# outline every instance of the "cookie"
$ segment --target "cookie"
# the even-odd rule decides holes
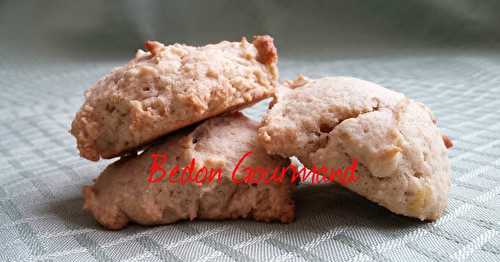
[[[139,155],[125,157],[109,165],[96,180],[94,185],[83,187],[84,208],[93,214],[97,221],[108,229],[121,229],[131,221],[144,225],[156,225],[173,223],[180,220],[207,219],[221,220],[226,219],[250,218],[260,221],[279,221],[285,223],[291,222],[294,218],[294,205],[291,195],[294,185],[286,174],[280,182],[274,180],[267,183],[256,180],[244,180],[251,175],[258,176],[249,172],[257,167],[286,167],[289,163],[288,159],[266,154],[264,149],[256,143],[257,128],[258,124],[239,113],[217,117],[207,120],[194,129],[188,127],[170,135],[164,140],[152,146]],[[152,177],[150,172],[153,167],[153,156],[166,156],[166,159],[157,160],[157,164],[162,164],[164,172],[156,172]],[[270,171],[266,178],[271,177]]]
[[[158,42],[147,41],[145,45],[147,52],[139,50],[134,58],[125,65],[114,70],[88,89],[85,94],[86,100],[72,122],[71,133],[76,138],[81,157],[95,161],[101,158],[107,159],[137,151],[143,146],[157,138],[181,128],[224,112],[234,110],[251,105],[272,95],[275,91],[278,76],[277,61],[277,51],[270,36],[256,36],[251,44],[244,38],[239,42],[225,42],[198,47],[177,44],[166,46]]]
[[[450,185],[450,165],[447,150],[452,144],[450,139],[442,134],[436,125],[436,121],[429,108],[398,93],[369,82],[349,77],[329,77],[313,80],[300,77],[296,80],[287,83],[279,90],[258,131],[258,139],[268,153],[285,157],[296,156],[306,167],[323,166],[337,166],[358,161],[356,182],[343,185],[349,189],[395,213],[426,220],[434,220],[441,216],[447,205],[447,198]]]

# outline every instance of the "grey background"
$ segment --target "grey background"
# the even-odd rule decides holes
[[[116,58],[125,59],[135,49],[141,47],[144,40],[153,39],[170,43],[179,42],[197,45],[265,33],[273,34],[283,57],[299,56],[306,58],[317,55],[336,57],[371,56],[394,52],[398,53],[412,49],[441,49],[468,50],[477,48],[490,49],[497,47],[500,39],[500,14],[500,2],[493,0],[474,1],[470,0],[407,0],[365,1],[361,0],[341,1],[336,0],[298,1],[273,0],[243,1],[220,0],[210,1],[100,1],[96,0],[82,1],[4,1],[0,2],[0,28],[2,53],[12,53],[17,57],[55,57],[88,60]]]
[[[200,261],[302,261],[306,260],[397,261],[455,260],[498,261],[500,257],[500,176],[500,2],[463,0],[423,1],[335,1],[89,1],[0,1],[0,261],[48,260],[53,261],[141,261],[163,260]],[[110,161],[92,162],[79,158],[74,140],[67,132],[71,121],[83,100],[83,91],[112,68],[126,62],[145,40],[154,39],[169,43],[180,42],[198,45],[263,33],[272,34],[280,54],[279,65],[282,79],[290,79],[301,73],[314,77],[333,75],[350,75],[379,83],[429,105],[438,117],[440,127],[453,138],[455,146],[450,152],[453,170],[449,206],[442,218],[435,223],[425,223],[395,215],[353,194],[332,185],[302,185],[296,193],[297,220],[289,225],[258,223],[244,220],[220,222],[201,221],[158,227],[132,226],[118,233],[104,230],[87,214],[82,211],[81,186],[89,183]],[[245,111],[256,119],[265,111],[265,102]]]

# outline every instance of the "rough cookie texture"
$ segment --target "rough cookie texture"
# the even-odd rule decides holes
[[[71,131],[77,140],[77,145],[82,157],[96,161],[102,158],[110,158],[131,152],[161,136],[188,125],[218,114],[253,104],[272,95],[275,91],[278,76],[277,61],[277,51],[270,36],[256,36],[251,44],[244,38],[239,42],[225,42],[201,47],[194,47],[178,44],[166,46],[158,42],[149,41],[144,45],[148,52],[139,50],[134,58],[125,65],[114,70],[87,90],[85,94],[86,100],[73,121]]]
[[[296,156],[307,167],[326,165],[332,167],[358,160],[358,180],[345,186],[351,190],[381,205],[398,214],[429,220],[437,219],[443,212],[447,205],[447,199],[450,183],[450,166],[447,150],[452,144],[449,138],[441,133],[431,112],[425,105],[414,101],[399,93],[389,90],[370,82],[348,77],[329,77],[311,81],[300,76],[297,80],[286,83],[284,87],[280,87],[272,107],[264,117],[262,125],[258,132],[258,138],[268,153],[280,155],[284,157]]]
[[[289,177],[285,176],[283,182],[259,183],[233,183],[231,179],[232,172],[240,158],[248,151],[254,151],[249,157],[244,159],[235,176],[241,181],[244,176],[248,175],[244,168],[257,166],[270,167],[283,167],[289,165],[289,159],[267,155],[262,147],[257,145],[256,140],[257,124],[239,113],[213,118],[208,120],[192,130],[192,128],[183,129],[171,135],[159,144],[153,146],[137,156],[130,156],[123,158],[107,167],[97,179],[94,185],[84,187],[84,208],[92,213],[98,222],[109,229],[121,229],[131,221],[145,225],[167,224],[186,219],[224,219],[251,218],[266,222],[276,220],[287,223],[294,219],[294,206],[291,194],[293,187]],[[168,173],[177,164],[181,169],[195,159],[197,166],[195,170],[202,167],[213,168],[222,167],[222,179],[219,185],[216,176],[212,182],[194,183],[168,183],[169,174],[159,183],[147,183],[148,172],[152,162],[151,153],[168,154],[168,159],[164,166]],[[175,178],[180,179],[180,173]]]

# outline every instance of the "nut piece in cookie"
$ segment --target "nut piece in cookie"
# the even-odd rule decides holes
[[[261,180],[243,180],[249,177],[248,168],[254,169],[258,166],[266,168],[284,168],[290,163],[288,159],[266,154],[264,149],[256,143],[257,128],[258,124],[238,113],[225,116],[212,118],[195,128],[182,129],[137,156],[125,157],[108,166],[97,179],[94,185],[83,188],[85,209],[91,212],[98,222],[108,229],[121,229],[131,222],[146,225],[156,225],[173,223],[180,220],[207,219],[219,220],[224,219],[250,218],[260,221],[278,221],[289,224],[294,218],[294,204],[290,194],[294,186],[287,175],[281,175],[282,181],[274,180],[267,183]],[[148,182],[150,169],[153,163],[152,154],[168,156],[168,158],[160,160],[166,175],[159,181],[162,173],[157,171],[152,182]],[[272,171],[268,170],[267,178],[271,177]],[[253,152],[246,157],[241,158],[249,151]],[[196,163],[190,167],[194,158]],[[208,179],[214,173],[213,180]],[[234,180],[232,174],[235,169]],[[195,180],[190,181],[188,176]]]
[[[353,183],[345,185],[349,189],[385,207],[395,213],[426,220],[434,220],[441,216],[446,207],[450,182],[450,164],[446,149],[452,146],[451,140],[440,132],[429,108],[398,93],[369,82],[349,77],[330,77],[311,80],[303,78],[290,82],[278,90],[273,106],[264,117],[263,122],[258,131],[258,139],[268,153],[285,157],[296,156],[307,167],[326,165],[334,167],[342,163],[351,163],[355,158],[358,162],[358,179]]]
[[[225,42],[199,47],[177,44],[166,46],[156,41],[148,41],[144,44],[147,51],[139,50],[134,58],[125,65],[114,70],[89,88],[85,94],[86,100],[72,122],[71,133],[76,138],[81,157],[95,161],[124,155],[135,150],[161,136],[181,128],[224,112],[234,110],[251,105],[274,94],[278,77],[277,61],[278,55],[271,36],[256,36],[251,44],[244,38],[239,42]]]

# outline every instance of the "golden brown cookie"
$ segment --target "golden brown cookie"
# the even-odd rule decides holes
[[[447,200],[450,183],[450,165],[446,148],[452,145],[447,136],[443,137],[430,110],[424,105],[408,98],[401,94],[366,81],[347,77],[328,77],[315,80],[309,80],[301,77],[280,88],[272,107],[264,117],[262,125],[258,132],[259,140],[268,153],[285,157],[296,156],[307,167],[326,165],[333,166],[350,163],[355,159],[359,162],[357,181],[344,185],[351,190],[381,205],[398,214],[424,219],[435,220],[442,214],[447,205]]]
[[[287,175],[281,176],[281,182],[275,180],[267,182],[258,179],[259,175],[252,171],[258,167],[277,168],[287,167],[289,159],[267,155],[262,147],[256,144],[257,124],[239,113],[229,115],[209,119],[194,129],[190,128],[180,130],[137,156],[129,156],[121,159],[108,166],[91,186],[87,186],[83,189],[85,209],[91,212],[98,222],[109,229],[121,229],[131,221],[145,225],[169,224],[180,220],[207,219],[225,219],[248,218],[266,222],[275,220],[287,223],[294,219],[294,205],[290,194],[294,186]],[[160,172],[157,167],[153,168],[153,156],[156,156],[156,164],[161,165],[165,173]],[[150,172],[152,168],[156,171],[151,177]],[[267,178],[272,177],[269,171]]]
[[[77,138],[77,145],[82,157],[96,161],[102,158],[110,158],[136,151],[142,146],[161,136],[191,124],[227,111],[235,110],[255,103],[274,94],[278,77],[277,60],[277,51],[270,36],[256,36],[251,44],[244,38],[239,42],[226,42],[199,47],[177,44],[166,46],[158,42],[148,41],[145,45],[146,51],[139,50],[134,58],[125,65],[114,70],[88,89],[85,94],[86,100],[74,118],[70,132]]]

